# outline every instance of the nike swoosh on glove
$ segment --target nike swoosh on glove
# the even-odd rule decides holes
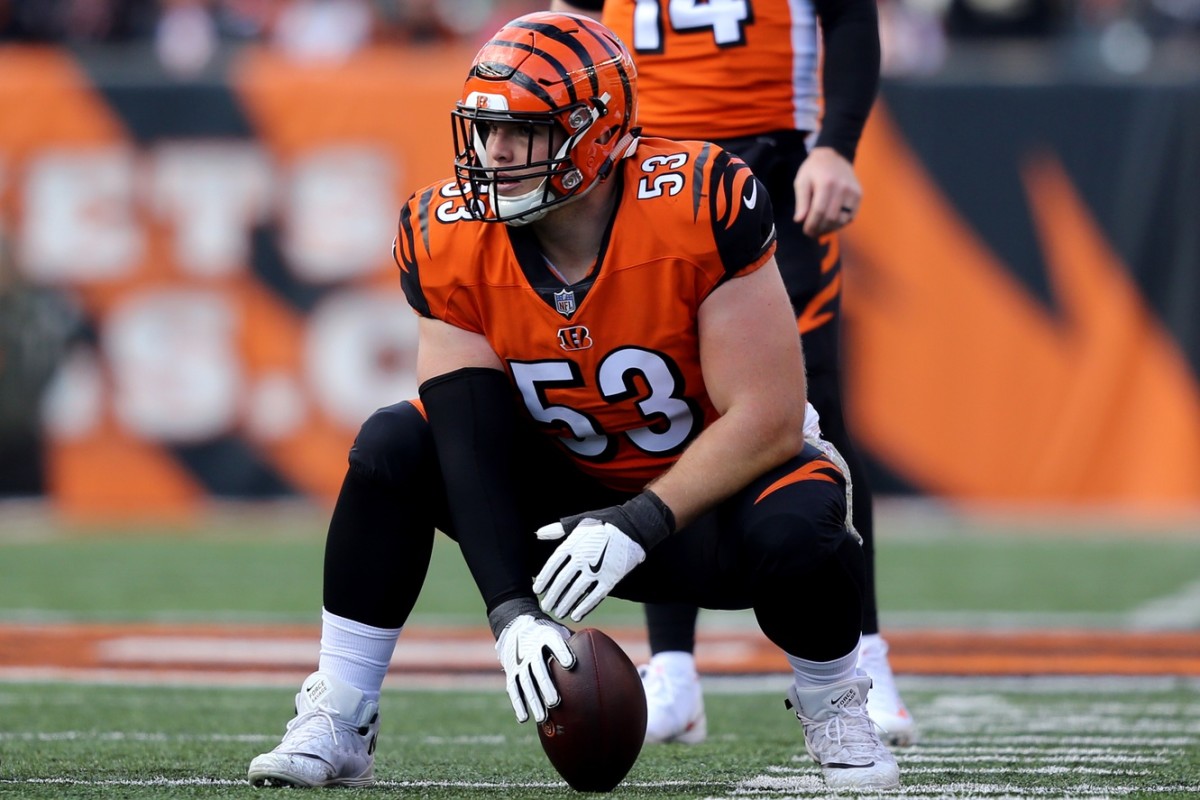
[[[569,630],[553,620],[522,613],[510,621],[501,631],[496,643],[496,650],[506,676],[506,688],[518,722],[523,723],[532,715],[538,723],[545,721],[548,709],[559,705],[560,697],[549,672],[545,650],[566,669],[572,668],[577,660],[565,640],[571,635]]]
[[[648,489],[625,504],[566,518],[538,529],[536,536],[542,540],[566,539],[556,549],[537,576],[533,588],[535,593],[542,594],[541,608],[549,613],[579,622],[604,599],[623,578],[646,558],[647,551],[674,531],[673,513]]]

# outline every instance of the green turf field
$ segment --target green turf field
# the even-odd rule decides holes
[[[912,798],[1200,798],[1200,681],[1176,679],[1119,680],[1109,679],[923,679],[906,682],[906,700],[924,727],[924,743],[898,753],[904,788],[884,795]],[[0,797],[258,798],[291,790],[253,789],[242,781],[249,758],[274,744],[291,712],[290,690],[163,688],[0,684]],[[378,786],[368,790],[336,790],[335,797],[508,798],[579,798],[561,782],[542,754],[533,728],[516,724],[503,691],[417,692],[387,691],[382,702],[383,723],[377,757]],[[614,796],[642,798],[818,798],[827,796],[815,767],[802,754],[798,724],[783,708],[779,694],[754,685],[731,694],[729,683],[709,687],[710,740],[700,746],[649,746]]]
[[[924,733],[921,745],[898,753],[905,788],[890,795],[911,798],[1200,798],[1200,678],[953,678],[900,675],[901,688]],[[1200,535],[1193,531],[1037,529],[917,515],[882,519],[878,547],[879,588],[885,626],[1164,628],[1189,631],[1200,627]],[[311,513],[224,518],[182,530],[148,527],[77,530],[0,516],[0,621],[317,621],[324,515]],[[0,797],[214,798],[264,796],[242,782],[249,758],[274,745],[291,713],[291,689],[0,682]],[[402,679],[389,679],[377,768],[379,786],[344,796],[450,798],[572,798],[541,753],[533,728],[515,724],[505,696],[493,676],[459,691],[403,689]],[[650,747],[615,796],[657,798],[817,798],[827,796],[814,767],[803,758],[799,728],[782,706],[783,681],[771,676],[749,680],[709,679],[710,741],[697,747]],[[452,544],[441,538],[417,617],[420,623],[482,625],[481,608]],[[589,622],[637,624],[641,611],[631,604],[608,600]],[[734,624],[752,624],[747,616],[713,615]]]
[[[888,515],[885,506],[877,542],[877,583],[884,625],[1153,627],[1200,628],[1200,530],[1099,529],[1097,536],[1077,528],[986,525],[912,511]],[[0,524],[0,619],[313,621],[319,611],[324,512],[225,520],[183,531],[152,526],[129,529],[50,529],[35,522]],[[439,535],[433,566],[419,605],[417,621],[480,625],[483,609],[454,543]],[[639,608],[614,599],[603,604],[594,617],[601,622],[638,622]]]

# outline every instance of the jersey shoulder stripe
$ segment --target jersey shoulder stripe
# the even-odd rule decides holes
[[[470,273],[454,269],[456,263],[478,264],[485,275],[508,250],[506,243],[495,241],[504,236],[506,226],[480,222],[472,217],[466,205],[466,200],[454,180],[445,180],[430,185],[414,193],[401,210],[394,252],[406,298],[417,313],[427,317],[435,317],[465,327],[464,319],[457,315],[453,304],[471,280]]]
[[[419,262],[417,255],[419,245],[427,255],[430,247],[429,240],[428,209],[435,187],[430,186],[412,195],[401,209],[398,225],[398,232],[393,244],[393,257],[400,270],[402,287],[411,306],[422,316],[430,316],[428,304],[420,287]]]
[[[705,264],[714,261],[722,274],[720,280],[761,264],[773,251],[775,236],[772,207],[764,186],[742,160],[711,142],[647,138],[628,161],[623,216],[640,220],[644,230],[633,233],[624,225],[621,234],[645,240],[661,254]]]

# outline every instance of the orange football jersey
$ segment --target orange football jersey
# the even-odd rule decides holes
[[[472,220],[455,181],[438,182],[415,193],[402,211],[395,251],[406,296],[416,312],[485,336],[505,366],[526,411],[548,435],[555,437],[582,469],[614,488],[635,492],[671,465],[690,441],[718,416],[704,386],[698,348],[697,312],[702,302],[724,279],[760,268],[774,252],[775,235],[767,193],[743,162],[710,143],[646,139],[610,178],[621,181],[619,201],[595,267],[586,279],[567,287],[549,271],[528,228]]]
[[[602,22],[619,36],[633,54],[639,75],[639,123],[649,135],[694,139],[701,130],[705,138],[723,139],[791,129],[814,131],[819,120],[818,49],[817,17],[812,0],[609,0],[604,3]],[[713,114],[712,109],[727,109],[727,113]]]

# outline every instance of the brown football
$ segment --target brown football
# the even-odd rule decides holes
[[[577,659],[572,670],[565,670],[554,660],[550,661],[551,674],[561,698],[559,705],[549,710],[547,720],[538,726],[539,739],[548,758],[558,772],[574,790],[589,792],[610,792],[623,780],[638,758],[645,736],[647,714],[645,694],[637,669],[617,643],[596,628],[584,628],[573,634],[567,641]]]

